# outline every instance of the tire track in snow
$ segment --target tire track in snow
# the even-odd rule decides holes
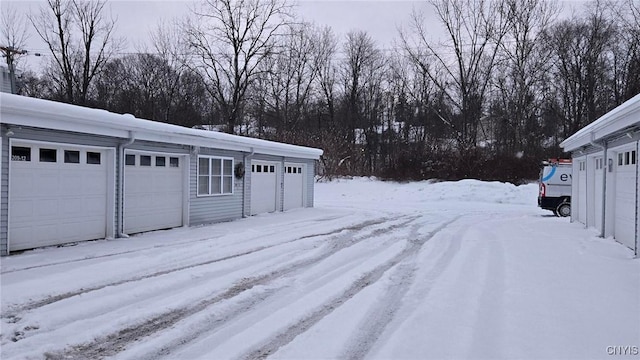
[[[408,258],[414,256],[427,241],[461,217],[460,215],[442,224],[425,236],[412,240],[402,252],[390,260],[378,266],[365,274],[357,280],[345,291],[340,295],[280,333],[267,340],[265,344],[259,348],[250,350],[240,358],[244,359],[263,359],[274,353],[281,347],[288,344],[343,304],[352,298],[365,288],[380,280],[385,272],[393,268]],[[415,266],[408,266],[399,270],[399,276],[406,281],[400,284],[396,290],[400,292],[397,297],[393,292],[394,289],[390,289],[384,299],[381,307],[389,312],[388,316],[384,316],[369,329],[363,329],[363,339],[356,338],[355,351],[351,352],[349,357],[358,359],[364,357],[380,334],[391,320],[403,296],[408,291],[411,276],[415,270]],[[416,236],[419,225],[415,225],[414,229]]]
[[[73,297],[100,290],[108,287],[117,286],[128,283],[157,277],[176,272],[203,266],[252,254],[261,251],[303,240],[317,237],[330,236],[338,234],[344,231],[359,231],[367,227],[381,224],[388,221],[397,220],[395,219],[379,218],[332,230],[328,232],[307,235],[284,242],[271,245],[257,247],[241,252],[222,257],[187,265],[172,268],[148,274],[128,278],[91,287],[82,288],[77,290],[47,297],[39,300],[32,301],[28,303],[14,306],[2,314],[0,318],[8,319],[9,324],[19,321],[21,313],[32,310]]]
[[[181,247],[185,245],[208,241],[214,238],[210,235],[207,236],[189,240],[190,241],[172,241],[169,243],[161,243],[143,247],[132,250],[122,251],[98,255],[88,256],[80,258],[61,261],[55,261],[43,264],[29,266],[20,268],[20,267],[3,270],[0,269],[0,274],[5,274],[41,268],[89,261],[93,260],[137,253],[152,250],[176,247]],[[319,222],[331,221],[337,218],[333,216],[329,216],[308,220],[306,219],[287,223],[288,226],[308,222],[310,221]],[[79,244],[81,242],[74,242],[56,246],[47,247],[43,248],[67,247]],[[105,239],[96,239],[98,240],[83,241],[82,244],[88,244],[92,242],[96,242],[105,241]],[[268,235],[273,235],[281,230],[277,228]],[[222,237],[229,235],[227,234],[218,234]],[[308,235],[312,237],[317,235]],[[136,238],[136,235],[131,236]],[[263,232],[261,236],[265,235]],[[250,237],[248,240],[252,240]],[[157,230],[161,231],[165,230]]]
[[[338,252],[368,239],[390,232],[407,225],[418,218],[414,216],[386,228],[373,230],[371,234],[358,238],[349,233],[336,237],[328,250],[317,256],[294,263],[267,273],[244,279],[225,291],[208,299],[202,300],[193,306],[180,309],[173,309],[152,318],[97,339],[90,343],[74,345],[66,349],[46,354],[48,358],[80,359],[99,358],[115,355],[125,349],[127,345],[172,326],[181,320],[205,310],[209,307],[222,301],[231,299],[259,285],[267,285],[292,273],[297,273],[322,261]],[[324,235],[336,235],[346,230],[353,231],[361,231],[369,227],[400,219],[408,216],[399,216],[393,219],[381,219],[371,220],[329,232]],[[263,294],[259,294],[254,300],[249,302],[249,306],[240,307],[233,316],[228,316],[213,326],[220,326],[246,311],[251,310],[255,305],[264,300],[282,288],[277,287]],[[178,346],[192,340],[188,335],[173,346]],[[162,353],[168,353],[173,350],[169,347],[162,349]],[[211,331],[212,327],[208,326],[206,330]],[[155,354],[149,358],[157,357]]]
[[[409,290],[415,278],[417,267],[415,263],[415,255],[411,256],[398,266],[397,274],[392,274],[392,278],[400,279],[387,288],[385,294],[375,307],[369,311],[368,321],[361,327],[362,331],[354,335],[348,342],[346,347],[347,351],[340,358],[352,360],[365,359],[383,333],[394,318],[401,305],[402,300]],[[460,239],[453,236],[447,236],[451,240],[447,242],[447,246],[427,273],[426,278],[430,283],[435,282],[452,261],[460,247]],[[432,232],[425,237],[419,237],[415,230],[416,238],[411,244],[415,251],[414,255],[419,251],[425,243],[437,234],[441,234],[444,229],[464,216],[460,215]],[[422,295],[426,296],[430,290],[430,286]],[[471,225],[464,225],[462,229],[466,229]]]

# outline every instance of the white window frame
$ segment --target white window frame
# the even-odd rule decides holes
[[[197,170],[196,177],[197,175],[196,195],[197,197],[224,196],[233,195],[235,186],[235,176],[234,172],[235,163],[235,159],[231,157],[210,156],[204,155],[199,155],[197,158]],[[207,159],[209,164],[208,169],[208,174],[200,174],[200,165],[201,159]],[[207,177],[208,185],[208,193],[203,193],[200,192],[201,177],[205,176]],[[213,169],[212,162],[217,160],[220,161],[220,174],[216,175],[212,174]],[[213,192],[213,178],[220,178],[220,184],[219,193]],[[229,178],[231,182],[231,192],[224,192],[224,178]],[[226,161],[231,161],[231,174],[225,174],[224,163]]]

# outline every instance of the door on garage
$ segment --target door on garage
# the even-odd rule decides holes
[[[184,183],[186,163],[182,155],[176,154],[155,153],[134,151],[127,151],[125,155],[124,198],[124,231],[129,234],[183,226],[184,202]]]
[[[637,168],[637,153],[635,147],[631,148],[622,148],[618,150],[616,155],[615,180],[615,185],[614,236],[616,240],[632,249],[635,249],[636,223],[636,190]]]
[[[304,164],[290,163],[285,163],[284,168],[284,210],[287,210],[297,208],[304,207]]]
[[[113,234],[113,216],[115,186],[113,160],[114,149],[83,147],[69,145],[12,141],[10,145],[11,149],[9,188],[9,250],[11,251],[103,238]]]
[[[593,195],[593,200],[592,213],[593,223],[598,230],[602,230],[603,201],[603,192],[604,188],[603,183],[604,167],[605,165],[603,156],[598,156],[593,159],[594,167],[595,171],[593,173],[593,181],[591,181],[593,190],[592,197]]]
[[[587,162],[584,160],[580,160],[578,163],[578,170],[577,179],[576,183],[578,187],[578,198],[576,204],[572,204],[573,206],[577,205],[578,209],[578,221],[583,224],[587,225],[587,179],[586,168]],[[572,199],[572,203],[575,201]]]
[[[251,164],[251,215],[276,211],[277,207],[277,183],[278,163],[252,160]]]

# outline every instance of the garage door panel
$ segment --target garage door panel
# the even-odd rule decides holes
[[[284,171],[284,209],[286,210],[303,207],[304,205],[304,164],[290,163],[286,163]]]
[[[252,161],[251,186],[251,214],[254,215],[262,213],[274,212],[277,208],[277,164],[272,162],[256,161]]]
[[[635,246],[635,241],[636,205],[636,181],[637,177],[636,172],[636,158],[634,149],[619,149],[616,166],[615,183],[615,205],[614,210],[615,214],[614,227],[614,237],[620,242],[633,249]]]
[[[134,233],[183,226],[184,200],[184,174],[183,161],[178,161],[178,166],[169,166],[168,156],[164,154],[153,154],[137,152],[128,152],[127,156],[135,156],[135,165],[125,165],[125,232]],[[141,166],[141,160],[144,160],[145,165]]]
[[[62,154],[71,147],[64,145],[48,145],[27,144],[19,146],[32,147],[32,154],[37,154],[39,146],[48,149],[55,149],[58,155],[55,162],[40,163],[37,156],[31,157],[31,161],[11,161],[10,174],[10,186],[9,247],[11,251],[107,237],[107,223],[108,181],[109,171],[106,166],[81,163],[64,164]],[[78,153],[89,151],[100,154],[101,159],[106,159],[107,150],[92,148],[72,150]]]
[[[594,184],[594,213],[595,225],[598,230],[602,230],[602,225],[603,193],[603,172],[602,168],[598,168],[595,173]]]
[[[34,205],[35,201],[31,199],[12,199],[11,204],[11,216],[12,224],[17,223],[24,222],[26,218],[30,220],[34,211]]]

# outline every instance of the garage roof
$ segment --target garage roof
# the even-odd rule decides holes
[[[597,141],[603,139],[620,132],[627,131],[635,127],[640,128],[640,93],[617,107],[590,124],[586,126],[562,142],[560,145],[566,151],[572,151],[589,144],[593,141]]]
[[[88,108],[64,103],[9,94],[0,93],[0,105],[1,113],[0,122],[19,125],[108,136],[127,139],[132,136],[137,140],[143,140],[223,149],[248,152],[255,151],[255,153],[282,156],[312,159],[317,159],[322,155],[323,151],[319,149],[275,142],[212,131],[201,130],[137,118],[129,114],[117,114],[104,110]]]

